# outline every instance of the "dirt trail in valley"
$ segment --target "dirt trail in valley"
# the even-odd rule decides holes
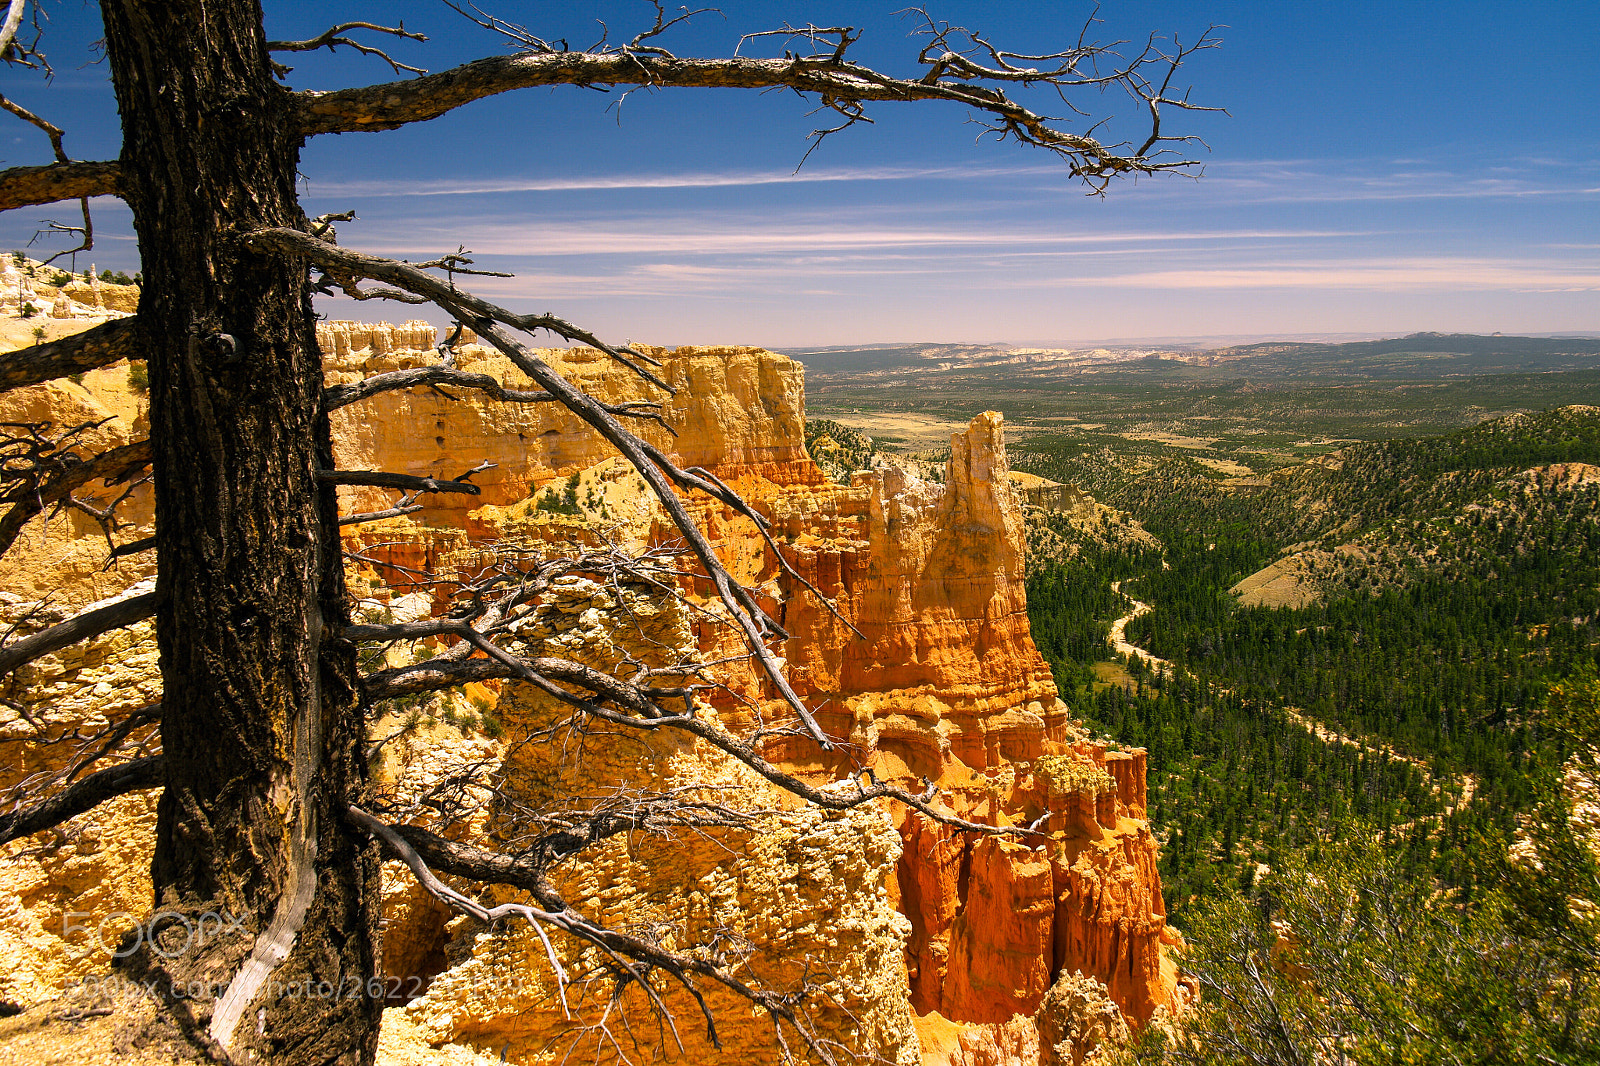
[[[1435,781],[1426,760],[1400,753],[1387,743],[1370,738],[1346,735],[1319,720],[1308,717],[1294,707],[1285,707],[1285,713],[1289,719],[1307,730],[1324,743],[1334,743],[1408,762],[1420,769],[1431,786],[1437,789],[1440,783]],[[1151,668],[1170,676],[1175,669],[1171,662],[1157,657],[1127,640],[1126,628],[1133,620],[1150,612],[1152,607],[1122,591],[1122,581],[1112,582],[1112,590],[1129,601],[1129,611],[1111,623],[1110,640],[1116,653],[1130,658],[1136,654]],[[1466,806],[1473,799],[1479,783],[1473,774],[1461,774],[1461,795],[1454,803],[1447,805],[1445,813],[1450,814]]]
[[[1320,740],[1355,748],[1366,753],[1378,753],[1391,758],[1409,763],[1422,771],[1425,780],[1437,790],[1439,783],[1434,777],[1426,760],[1401,753],[1385,742],[1366,737],[1351,736],[1338,731],[1319,720],[1308,717],[1294,707],[1285,707],[1284,711],[1289,720],[1305,728]],[[1451,814],[1466,806],[1472,799],[1478,789],[1478,782],[1474,774],[1464,773],[1460,775],[1461,795],[1455,802],[1446,805],[1445,814]]]
[[[1114,649],[1117,653],[1131,658],[1135,653],[1148,664],[1165,672],[1170,672],[1172,668],[1171,662],[1159,658],[1131,643],[1126,638],[1126,627],[1130,622],[1153,610],[1149,604],[1137,600],[1122,591],[1122,581],[1112,582],[1112,591],[1125,597],[1129,602],[1130,610],[1111,624],[1110,639]]]

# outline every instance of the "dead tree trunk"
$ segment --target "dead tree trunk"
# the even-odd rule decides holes
[[[166,771],[153,872],[158,930],[129,961],[137,971],[184,991],[199,981],[217,995],[174,999],[173,1005],[236,1060],[314,1062],[371,1060],[380,1005],[365,989],[376,969],[375,854],[341,826],[339,812],[362,785],[354,648],[342,635],[348,616],[332,488],[318,486],[316,471],[332,467],[328,422],[321,408],[322,374],[304,268],[291,261],[244,252],[237,236],[267,226],[305,227],[294,189],[301,138],[290,113],[290,94],[273,81],[258,5],[252,0],[103,0],[106,39],[124,132],[121,166],[140,244],[144,284],[138,321],[149,366],[161,605],[158,616]]]

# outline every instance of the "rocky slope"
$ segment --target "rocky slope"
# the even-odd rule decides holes
[[[1349,539],[1330,547],[1339,536],[1314,545],[1292,544],[1277,561],[1240,581],[1233,589],[1244,605],[1303,607],[1319,600],[1365,591],[1371,593],[1428,575],[1459,579],[1469,576],[1493,577],[1537,554],[1577,555],[1587,548],[1587,532],[1600,490],[1600,466],[1584,462],[1560,462],[1526,469],[1486,483],[1465,486],[1462,492],[1439,502],[1432,512],[1423,508],[1356,531],[1340,530]],[[1468,481],[1463,477],[1446,475],[1443,482]]]
[[[735,575],[764,593],[793,637],[782,648],[796,686],[847,753],[833,758],[788,737],[770,740],[766,754],[819,783],[847,779],[850,759],[891,781],[935,784],[940,802],[959,815],[996,825],[1039,824],[1040,836],[1004,839],[955,834],[904,812],[864,808],[839,817],[800,808],[742,768],[677,740],[586,738],[582,759],[555,742],[509,746],[475,727],[492,718],[511,737],[555,724],[544,698],[513,683],[432,706],[386,753],[382,774],[397,796],[414,795],[469,762],[530,811],[623,787],[720,786],[751,816],[738,832],[619,839],[563,875],[562,892],[608,922],[689,937],[724,928],[776,977],[805,957],[826,977],[813,1014],[820,1033],[892,1061],[1001,1061],[971,1057],[1008,1046],[1008,1061],[1060,1061],[1061,1033],[1107,1032],[1111,1014],[1141,1022],[1178,995],[1145,804],[1143,753],[1108,751],[1076,732],[1029,637],[1023,590],[1023,510],[1008,478],[1001,417],[987,412],[956,436],[942,485],[885,465],[832,485],[805,452],[802,371],[792,360],[753,348],[661,351],[675,394],[662,413],[678,436],[651,427],[647,435],[685,464],[708,467],[771,519],[785,559],[837,607],[840,618],[789,579],[750,523],[701,500],[695,511]],[[426,611],[434,604],[391,585],[396,564],[450,571],[503,546],[662,542],[667,528],[636,478],[576,419],[551,405],[508,405],[424,388],[379,395],[334,414],[340,466],[454,477],[488,459],[480,497],[442,496],[419,514],[350,529],[366,611]],[[563,1019],[541,945],[529,930],[489,930],[445,913],[401,873],[390,881],[385,961],[400,992],[416,992],[394,1024],[431,1045],[467,1045],[532,1063],[599,1036]],[[32,1003],[105,960],[57,933],[61,913],[100,891],[97,910],[139,912],[149,797],[131,797],[46,840],[12,847],[0,864],[0,953],[30,965],[4,968],[0,998]],[[715,657],[731,649],[725,632],[696,615],[577,581],[561,589],[522,640],[608,666],[622,654]],[[4,574],[13,619],[54,590],[59,611],[84,605],[147,575],[135,561],[96,575],[106,542],[94,523],[69,515],[31,530],[28,551]],[[17,680],[30,693],[55,685],[50,736],[111,719],[150,694],[149,658],[112,647],[40,662]],[[437,360],[432,327],[329,324],[321,332],[330,384]],[[9,395],[5,404],[118,410],[125,433],[141,428],[124,367]],[[736,731],[779,713],[755,678],[733,666],[706,709]],[[580,386],[609,401],[645,398],[637,378],[594,352],[550,353]],[[771,1056],[771,1027],[739,1003],[716,999],[727,1062]],[[41,761],[40,727],[0,710],[12,767]],[[517,383],[509,364],[472,344],[458,349],[458,365]],[[346,490],[345,509],[368,512],[393,502],[378,490]],[[503,835],[486,808],[464,831]],[[103,639],[138,644],[139,629]]]

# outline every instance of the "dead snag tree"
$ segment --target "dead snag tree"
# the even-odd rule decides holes
[[[919,12],[925,41],[909,77],[880,73],[850,59],[858,33],[848,27],[760,30],[741,43],[782,57],[683,58],[663,47],[666,16],[627,42],[574,51],[492,17],[471,19],[511,40],[515,50],[432,75],[391,61],[398,81],[331,92],[294,92],[273,54],[413,34],[369,24],[342,25],[306,42],[268,42],[255,0],[103,0],[104,40],[123,128],[118,160],[71,161],[50,123],[5,103],[52,138],[57,163],[0,171],[0,209],[112,194],[131,207],[141,258],[143,290],[136,317],[0,357],[0,388],[15,388],[136,356],[149,360],[150,439],[63,469],[41,467],[27,491],[8,491],[0,528],[9,533],[92,478],[128,478],[148,462],[156,497],[155,538],[116,551],[155,551],[159,574],[154,592],[0,649],[9,667],[154,611],[163,683],[157,756],[106,765],[98,748],[65,786],[17,805],[0,821],[3,840],[48,827],[128,789],[161,786],[152,907],[171,925],[208,911],[243,916],[247,932],[167,957],[145,946],[128,964],[160,988],[213,986],[221,995],[167,1000],[183,1030],[212,1053],[240,1063],[370,1062],[382,1003],[372,995],[310,996],[282,992],[377,974],[377,866],[381,851],[404,860],[443,901],[472,914],[485,909],[439,883],[436,872],[519,887],[535,902],[504,911],[593,945],[653,996],[654,980],[721,983],[767,1008],[777,1028],[829,1058],[782,991],[748,985],[721,965],[607,928],[570,908],[548,885],[547,870],[594,842],[654,818],[667,824],[723,824],[735,814],[642,793],[631,807],[592,812],[582,834],[534,834],[516,853],[494,853],[381,819],[365,809],[366,709],[381,700],[487,678],[517,678],[618,729],[687,731],[809,802],[839,809],[889,796],[937,818],[927,799],[875,783],[847,792],[817,790],[766,762],[757,738],[734,737],[695,714],[693,667],[612,676],[569,661],[521,657],[503,638],[556,572],[618,573],[658,583],[649,558],[583,556],[504,568],[468,591],[448,617],[395,625],[353,625],[340,542],[336,484],[389,484],[407,494],[389,513],[409,513],[429,491],[475,491],[471,483],[333,470],[328,410],[379,390],[447,382],[518,401],[563,403],[625,456],[660,499],[755,664],[816,744],[829,746],[767,647],[782,630],[723,568],[677,496],[702,492],[762,521],[707,470],[682,469],[627,428],[630,420],[655,416],[650,404],[609,406],[570,385],[528,345],[536,330],[594,346],[665,391],[646,354],[614,346],[555,316],[520,314],[475,297],[457,284],[463,262],[442,260],[430,270],[337,247],[324,220],[307,219],[294,192],[301,145],[312,135],[389,129],[438,117],[482,97],[537,85],[790,88],[838,117],[817,139],[862,120],[873,102],[939,101],[960,106],[998,136],[1050,151],[1095,191],[1117,177],[1186,167],[1161,124],[1164,110],[1192,106],[1172,85],[1175,69],[1210,36],[1186,46],[1153,39],[1121,56],[1082,39],[1060,52],[1017,54]],[[541,390],[514,393],[448,364],[326,389],[313,327],[312,293],[330,290],[437,305],[509,357]],[[1072,94],[1121,89],[1149,114],[1143,143],[1107,145],[1028,108],[1007,92],[1033,84],[1052,87],[1077,115]],[[421,636],[453,637],[453,651],[418,665],[360,676],[356,646]],[[27,0],[10,0],[3,57],[16,66],[41,55],[15,38]]]

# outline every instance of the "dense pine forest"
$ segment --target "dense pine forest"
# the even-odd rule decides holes
[[[1403,859],[1403,869],[1469,895],[1497,871],[1475,859],[1510,843],[1518,821],[1538,800],[1537,782],[1568,754],[1559,736],[1543,726],[1538,712],[1551,683],[1593,666],[1600,641],[1600,522],[1595,521],[1600,482],[1573,475],[1571,464],[1600,463],[1600,411],[1572,408],[1499,420],[1442,437],[1354,445],[1327,457],[1246,480],[1176,462],[1144,471],[1107,494],[1161,540],[1162,551],[1081,548],[1073,558],[1036,573],[1027,589],[1036,641],[1077,711],[1093,729],[1121,743],[1149,748],[1153,823],[1170,833],[1162,858],[1170,911],[1180,927],[1199,904],[1248,886],[1287,854],[1331,845],[1350,832],[1375,833]],[[1278,558],[1309,550],[1329,556],[1311,579],[1319,595],[1303,608],[1242,606],[1231,588]],[[1115,665],[1106,632],[1129,601],[1111,589],[1114,582],[1154,609],[1128,624],[1128,639],[1171,666],[1152,670],[1141,658]],[[1071,480],[1073,454],[1019,461],[1034,473]]]
[[[1180,456],[1161,463],[1120,463],[1102,450],[1034,441],[1017,465],[1039,475],[1091,483],[1159,539],[1162,547],[1079,544],[1072,557],[1034,567],[1027,591],[1035,640],[1073,709],[1098,735],[1149,750],[1151,823],[1165,834],[1161,869],[1171,920],[1193,938],[1184,962],[1209,996],[1188,1023],[1204,1040],[1171,1044],[1153,1035],[1140,1054],[1151,1062],[1295,1061],[1294,1048],[1336,1049],[1338,1061],[1589,1063],[1600,1029],[1600,918],[1570,900],[1600,897],[1594,856],[1573,838],[1561,782],[1599,743],[1600,515],[1600,410],[1569,408],[1496,420],[1447,436],[1353,445],[1326,456],[1247,477],[1230,477]],[[1126,624],[1127,639],[1149,655],[1116,656],[1107,636],[1135,598],[1152,608]],[[1315,982],[1280,962],[1288,929]],[[1261,588],[1287,588],[1286,605],[1271,606]]]

